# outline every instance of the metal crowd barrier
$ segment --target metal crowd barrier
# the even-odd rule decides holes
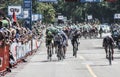
[[[25,57],[29,56],[30,55],[37,49],[38,49],[39,45],[40,47],[41,41],[37,41],[36,39],[33,39],[23,44],[20,42],[16,43],[18,42],[14,42],[10,45],[6,45],[2,47],[0,47],[0,75],[4,75],[6,71],[9,66],[9,62],[10,62],[17,65],[17,63]],[[9,52],[12,52],[13,58],[14,56],[14,61],[10,60]]]

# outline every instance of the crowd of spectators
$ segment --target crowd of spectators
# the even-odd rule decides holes
[[[31,30],[27,27],[24,26],[26,25],[19,25],[22,24],[17,21],[16,22],[12,21],[11,22],[12,18],[11,20],[7,17],[2,15],[0,15],[0,47],[4,47],[5,45],[9,45],[9,47],[12,43],[16,42],[19,43],[24,44],[29,41],[33,39],[38,39],[39,40],[42,36],[43,34],[42,33],[43,29],[42,24],[38,23],[36,23],[33,25],[32,26],[32,30]],[[13,60],[14,62],[14,56],[13,58],[12,53],[9,49],[10,60]],[[12,67],[11,63],[10,65],[9,65],[11,69]],[[26,62],[24,59],[22,60]],[[10,69],[7,70],[10,71]]]

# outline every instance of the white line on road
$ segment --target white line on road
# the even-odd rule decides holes
[[[93,77],[97,77],[90,66],[91,65],[86,64],[86,66],[88,70]],[[78,56],[78,58],[82,59],[83,60],[87,60],[82,56]]]
[[[97,77],[89,65],[87,64],[86,66],[88,70],[93,77]]]

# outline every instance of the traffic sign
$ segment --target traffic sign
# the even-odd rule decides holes
[[[116,14],[114,14],[114,19],[120,19],[120,13]]]
[[[23,18],[25,18],[25,19],[29,17],[29,10],[24,10],[23,13]]]
[[[30,8],[32,5],[32,0],[24,0],[24,8]]]
[[[59,20],[63,20],[65,18],[61,15],[59,16],[58,17]]]
[[[91,20],[93,18],[92,15],[88,15],[87,19],[88,17],[88,20]]]

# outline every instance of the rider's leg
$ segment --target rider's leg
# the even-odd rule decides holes
[[[47,56],[48,54],[47,58],[49,59],[50,55],[50,51],[49,53],[50,49],[50,45],[51,41],[49,39],[47,42]]]
[[[57,54],[58,60],[60,57],[60,43],[61,42],[57,41]]]
[[[79,39],[78,37],[77,39],[77,43],[80,44]]]
[[[106,58],[108,58],[107,50],[107,46],[105,46],[105,48]]]
[[[77,38],[75,41],[77,44],[77,51],[78,49],[78,43],[79,45]]]
[[[66,46],[63,46],[64,56],[65,59],[66,51]]]
[[[47,47],[47,59],[49,59],[49,47]]]
[[[46,40],[46,44],[47,50],[47,59],[49,59],[49,54],[48,56],[49,52],[48,41],[49,40]]]
[[[52,43],[52,54],[54,54],[54,43]]]
[[[54,41],[55,52],[57,55],[58,48],[58,44],[60,44],[56,41]]]
[[[111,51],[112,49],[112,61],[114,59],[113,54],[114,54],[114,50],[112,46]]]
[[[75,55],[74,52],[74,40],[71,40],[71,41],[73,48],[73,57]]]

